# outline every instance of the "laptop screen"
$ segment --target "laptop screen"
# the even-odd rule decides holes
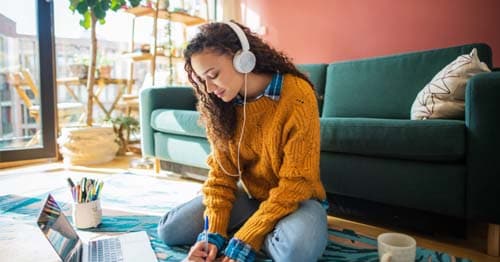
[[[43,206],[37,221],[39,227],[51,244],[57,253],[63,261],[78,261],[81,256],[81,247],[82,243],[78,236],[66,217],[63,213],[53,197],[49,194]]]

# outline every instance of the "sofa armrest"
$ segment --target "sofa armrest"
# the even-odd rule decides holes
[[[151,126],[151,115],[154,110],[159,109],[173,109],[196,110],[196,97],[192,88],[188,87],[152,87],[143,89],[140,93],[140,121],[141,143],[142,156],[155,156],[154,141],[154,133]]]
[[[466,192],[467,204],[466,208],[468,218],[496,224],[500,224],[500,210],[498,207],[497,202],[500,197],[500,96],[500,72],[493,72],[491,73],[481,73],[471,78],[468,82],[466,89],[466,97],[465,120],[467,131],[467,179]]]

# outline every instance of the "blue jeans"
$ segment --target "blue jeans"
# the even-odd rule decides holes
[[[268,234],[265,239],[262,248],[263,252],[275,261],[298,261],[302,262],[315,261],[321,256],[327,244],[328,233],[326,212],[322,205],[317,200],[309,200],[300,203],[298,210],[281,219],[276,225],[273,231]],[[169,246],[183,245],[193,245],[196,241],[197,236],[203,229],[203,214],[205,207],[202,202],[202,196],[200,195],[166,213],[161,219],[158,225],[158,233],[160,238]],[[239,190],[231,214],[228,230],[230,236],[234,234],[259,207],[260,202],[253,199],[249,199],[245,193]]]

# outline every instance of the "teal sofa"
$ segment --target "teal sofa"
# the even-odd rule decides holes
[[[459,46],[328,64],[316,64],[300,65],[299,68],[308,74],[318,91],[321,128],[321,177],[333,204],[336,197],[349,197],[354,199],[470,220],[487,222],[493,225],[500,224],[500,209],[496,203],[500,196],[500,72],[482,73],[474,76],[468,81],[466,89],[466,112],[463,120],[410,120],[410,108],[418,92],[446,65],[462,54],[470,53],[473,47],[477,48],[480,59],[492,69],[492,50],[487,44],[470,44]],[[204,160],[211,150],[203,129],[197,123],[199,114],[195,111],[196,99],[191,89],[184,87],[156,87],[143,90],[141,94],[141,126],[143,155],[158,158],[171,167],[180,166],[189,167],[187,173],[206,172],[207,166]]]

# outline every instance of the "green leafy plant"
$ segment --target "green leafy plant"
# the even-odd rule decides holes
[[[114,60],[115,60],[112,56],[106,55],[98,55],[97,60],[97,65],[102,66],[108,66],[112,65]]]
[[[138,132],[140,126],[138,120],[133,117],[129,116],[118,116],[105,121],[112,124],[113,129],[117,137],[117,142],[120,147],[118,154],[123,154],[128,151],[129,138],[131,133]]]
[[[96,64],[97,56],[97,45],[96,30],[97,20],[100,24],[104,24],[106,15],[109,10],[116,11],[122,7],[129,5],[133,7],[138,6],[141,0],[68,0],[70,4],[69,9],[74,13],[76,12],[81,15],[80,25],[86,29],[91,29],[91,52],[89,64],[89,69],[87,81],[87,92],[88,96],[87,105],[87,113],[86,122],[88,126],[92,126],[93,102],[93,89],[95,81]]]
[[[76,64],[83,64],[88,65],[90,60],[88,54],[84,54],[76,53],[73,57],[73,63]]]

